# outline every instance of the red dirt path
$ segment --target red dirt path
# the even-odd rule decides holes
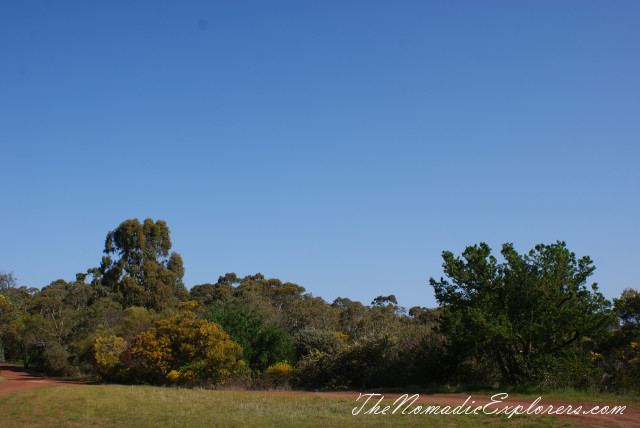
[[[6,381],[0,383],[0,397],[21,390],[53,385],[86,385],[86,383],[46,377],[13,365],[2,365],[2,370],[0,374]],[[628,428],[640,428],[640,406],[634,405],[633,407],[627,406],[622,415],[556,415],[560,418],[566,418],[585,426],[600,427],[610,426]],[[357,392],[317,392],[295,391],[237,391],[252,394],[265,394],[299,396],[318,396],[330,398],[345,398],[353,401],[353,407],[361,407],[363,399],[356,401],[359,395]],[[469,395],[455,394],[421,394],[418,399],[411,408],[419,404],[437,404],[455,407],[463,404]],[[538,405],[546,406],[551,405],[555,408],[562,405],[572,405],[574,408],[579,405],[585,410],[597,405],[603,406],[603,403],[591,402],[576,403],[552,400],[547,400],[543,398]],[[522,405],[526,410],[533,400],[513,399],[507,398],[501,405],[497,405],[493,408]],[[472,406],[483,405],[491,401],[489,397],[472,395],[470,399],[475,401]],[[402,394],[383,394],[388,406]],[[378,400],[379,395],[369,401],[363,412],[369,409]],[[470,400],[466,405],[472,405]]]
[[[0,397],[11,393],[17,391],[45,386],[56,385],[67,385],[71,384],[76,385],[82,385],[82,383],[63,379],[49,378],[27,370],[21,367],[12,365],[2,364],[1,367],[0,376],[7,381],[0,383]]]

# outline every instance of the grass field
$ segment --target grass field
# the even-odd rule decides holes
[[[520,427],[535,426],[573,426],[571,422],[547,416],[537,418],[520,416],[508,420],[505,416],[423,415],[352,415],[351,410],[357,405],[353,400],[306,396],[271,395],[258,393],[194,390],[138,386],[100,385],[96,386],[55,386],[21,391],[0,398],[0,426],[99,426],[150,427],[164,426],[173,427],[318,427],[365,426],[369,427],[398,426],[404,427],[433,426],[439,427],[514,426]]]
[[[592,403],[606,405],[619,405],[638,406],[640,403],[640,396],[618,395],[609,393],[591,392],[562,389],[556,389],[542,390],[535,388],[507,387],[492,388],[486,387],[441,387],[441,386],[429,388],[422,386],[408,386],[400,388],[375,388],[371,391],[382,393],[416,393],[425,395],[432,394],[454,394],[492,396],[493,394],[507,392],[512,399],[520,398],[523,399],[534,399],[540,396],[547,400],[552,400],[581,403]]]

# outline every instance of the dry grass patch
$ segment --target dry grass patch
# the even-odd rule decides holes
[[[353,400],[306,396],[296,396],[220,391],[192,390],[139,386],[100,385],[96,386],[55,386],[22,391],[0,398],[0,426],[73,426],[174,427],[274,427],[349,427],[353,426],[384,427],[391,426],[408,427],[429,426],[442,427],[446,426],[473,427],[481,425],[522,427],[546,425],[557,426],[567,426],[571,424],[553,417],[516,417],[470,416],[363,415],[353,416],[350,411],[357,405]]]

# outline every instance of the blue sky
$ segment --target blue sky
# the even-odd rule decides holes
[[[60,277],[67,280],[99,263],[106,233],[128,218],[164,219],[172,230],[173,249],[184,257],[187,286],[214,281],[227,271],[243,275],[257,273],[297,283],[329,301],[340,296],[369,303],[376,296],[394,293],[402,306],[436,306],[427,278],[441,276],[442,250],[460,253],[465,246],[484,241],[497,251],[503,242],[513,242],[518,251],[562,239],[578,256],[590,255],[598,269],[593,277],[607,298],[617,297],[625,287],[639,288],[640,80],[640,3],[633,1],[382,2],[378,1],[80,2],[0,2],[0,270],[13,271],[23,285],[41,287]]]

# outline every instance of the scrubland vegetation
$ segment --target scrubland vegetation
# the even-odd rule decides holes
[[[70,281],[59,279],[40,289],[19,286],[13,274],[3,272],[0,284],[0,339],[5,358],[53,375],[90,375],[102,382],[214,388],[294,388],[325,390],[405,387],[438,388],[460,385],[470,386],[566,389],[636,395],[640,392],[640,294],[629,288],[611,304],[587,281],[595,268],[588,257],[577,258],[562,242],[537,246],[526,254],[518,254],[510,243],[504,245],[499,256],[483,243],[465,248],[461,256],[443,251],[444,278],[415,286],[433,287],[439,308],[400,307],[393,294],[381,295],[367,305],[344,297],[329,303],[298,285],[257,274],[240,277],[230,272],[209,283],[199,284],[188,290],[183,283],[184,268],[180,255],[172,251],[169,229],[163,221],[126,220],[107,235],[103,257],[98,266],[83,271]],[[122,387],[118,393],[121,398],[133,390]],[[47,392],[51,399],[62,392],[52,389]],[[328,410],[338,404],[320,401]],[[95,418],[108,418],[94,408]],[[74,387],[68,393],[82,395]],[[72,407],[63,411],[82,412]],[[176,392],[166,389],[167,397]]]

